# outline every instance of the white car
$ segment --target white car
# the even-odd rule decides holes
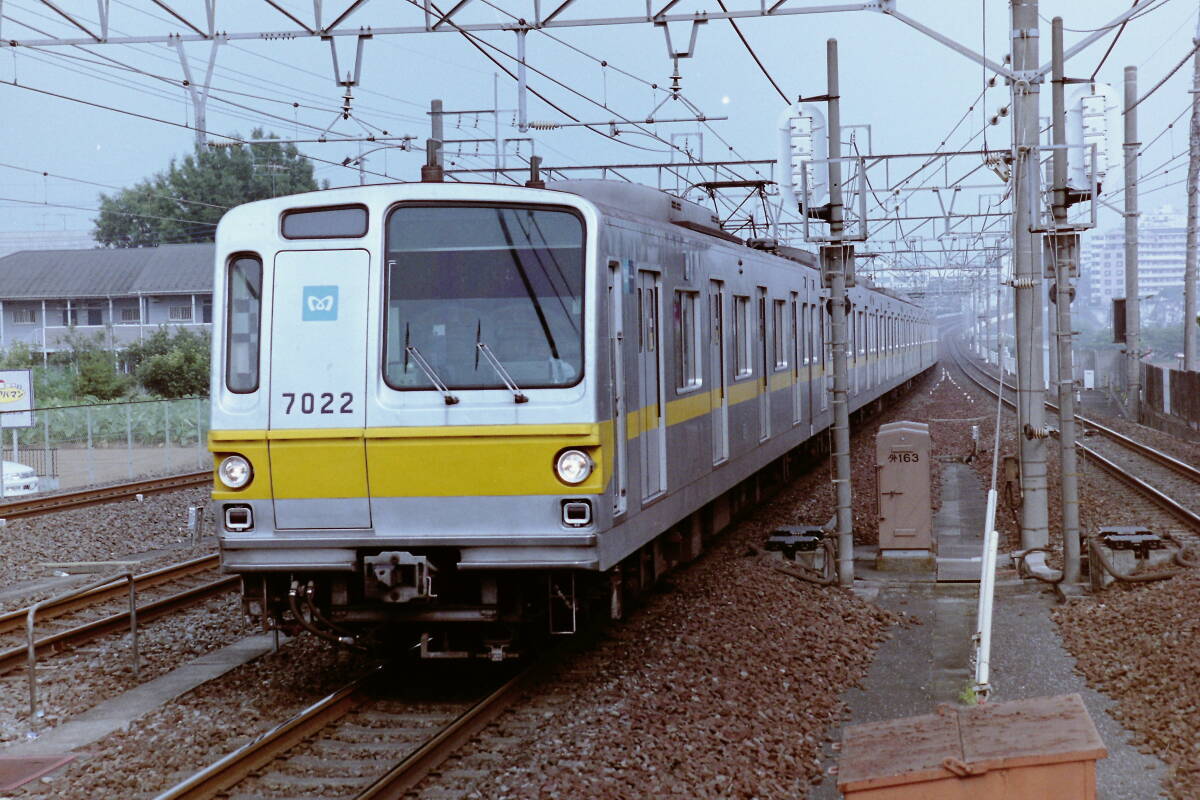
[[[38,478],[35,469],[22,464],[5,460],[3,464],[3,497],[12,497],[32,494],[38,491]]]

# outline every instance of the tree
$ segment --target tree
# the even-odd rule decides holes
[[[76,399],[93,398],[102,401],[114,400],[124,395],[130,387],[131,382],[129,377],[117,371],[114,354],[104,348],[103,335],[99,333],[89,336],[72,328],[64,339],[69,351],[70,363],[73,373],[73,395]]]
[[[213,241],[217,223],[226,210],[242,203],[317,189],[311,162],[302,156],[294,145],[271,142],[200,149],[176,162],[173,158],[167,170],[112,195],[100,194],[100,213],[95,219],[94,238],[101,244],[114,247],[141,247],[169,243]],[[250,139],[266,138],[260,129],[254,129]]]

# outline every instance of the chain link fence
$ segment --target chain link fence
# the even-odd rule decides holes
[[[15,422],[28,422],[28,412],[0,412],[0,449],[4,462],[3,497],[32,494],[30,476],[36,475],[35,492],[119,483],[129,480],[203,470],[209,467],[207,440],[209,428],[209,401],[206,396],[171,400],[152,400],[33,409],[31,427],[11,427]]]

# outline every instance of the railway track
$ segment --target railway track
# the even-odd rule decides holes
[[[198,800],[220,796],[240,800],[281,797],[382,799],[401,797],[517,699],[537,668],[532,666],[502,682],[497,677],[485,692],[464,699],[462,686],[480,683],[459,678],[448,682],[446,674],[434,679],[435,686],[445,683],[453,689],[422,687],[408,675],[394,673],[394,667],[380,664],[364,675],[159,795],[156,800]]]
[[[107,602],[122,600],[128,596],[128,584],[118,579],[109,584],[44,606],[38,612],[38,621],[45,630],[47,621],[54,620],[59,630],[45,635],[35,641],[35,652],[40,655],[79,645],[110,633],[126,631],[129,626],[129,610],[124,610],[62,629],[63,618]],[[138,625],[163,617],[216,595],[237,589],[240,580],[239,576],[219,576],[186,587],[167,596],[137,603]],[[211,554],[175,564],[134,577],[134,584],[139,595],[145,590],[182,581],[190,582],[219,566],[218,554]],[[0,676],[26,665],[28,646],[23,642],[0,650]],[[0,634],[10,639],[26,629],[28,611],[27,607],[0,615]]]
[[[148,494],[207,485],[212,479],[212,472],[205,470],[131,482],[110,486],[58,493],[26,500],[0,502],[0,518],[11,519],[34,516],[72,508],[80,508],[134,497],[139,494]]]
[[[1190,541],[1200,541],[1200,471],[1195,467],[1121,433],[1097,421],[1077,414],[1076,419],[1079,425],[1080,440],[1088,438],[1090,442],[1077,441],[1077,449],[1093,462],[1119,480],[1133,488],[1187,527]],[[960,370],[978,386],[994,397],[996,378],[962,355],[955,345],[953,359]],[[1054,403],[1046,402],[1046,407],[1056,412],[1059,408]],[[1003,403],[1014,410],[1015,404],[1006,397]],[[1005,382],[1004,389],[1011,391],[1015,388]]]

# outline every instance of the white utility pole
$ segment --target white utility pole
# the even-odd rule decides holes
[[[1037,0],[1011,0],[1013,70],[1017,77],[1012,82],[1014,185],[1013,242],[1015,317],[1021,481],[1021,545],[1023,549],[1046,547],[1049,541],[1046,461],[1045,390],[1043,364],[1044,330],[1043,326],[1041,249],[1038,235],[1031,232],[1040,177],[1036,156],[1039,139],[1039,85],[1042,77],[1038,70],[1039,17]]]
[[[1189,145],[1190,160],[1187,181],[1187,229],[1184,283],[1184,371],[1194,371],[1198,369],[1196,348],[1197,344],[1197,329],[1200,325],[1197,319],[1197,255],[1198,209],[1200,205],[1200,49],[1196,49],[1193,63],[1192,111],[1190,124]],[[1195,46],[1200,47],[1200,20],[1198,20],[1196,33],[1193,40]]]
[[[1069,584],[1078,583],[1080,574],[1079,498],[1074,398],[1071,303],[1074,291],[1070,277],[1077,271],[1080,235],[1070,228],[1068,220],[1068,155],[1066,149],[1065,73],[1063,51],[1063,19],[1055,16],[1052,23],[1052,57],[1053,71],[1052,100],[1053,150],[1052,161],[1053,214],[1055,233],[1051,235],[1055,288],[1052,296],[1055,306],[1055,351],[1058,355],[1057,393],[1059,413],[1062,533],[1063,541],[1063,580]]]
[[[1137,140],[1137,66],[1126,66],[1124,76],[1124,149],[1125,185],[1124,190],[1125,220],[1124,265],[1125,287],[1125,342],[1127,357],[1127,407],[1134,423],[1140,419],[1140,318],[1138,272],[1138,218],[1137,157],[1140,144]]]
[[[843,245],[844,225],[841,162],[841,130],[837,40],[830,38],[827,42],[827,84],[830,214],[829,219],[831,244],[821,248],[822,268],[830,289],[831,341],[834,374],[832,403],[833,417],[833,455],[835,471],[836,509],[839,583],[846,588],[853,585],[854,575],[852,497],[848,392],[846,276],[853,268],[852,246]]]

